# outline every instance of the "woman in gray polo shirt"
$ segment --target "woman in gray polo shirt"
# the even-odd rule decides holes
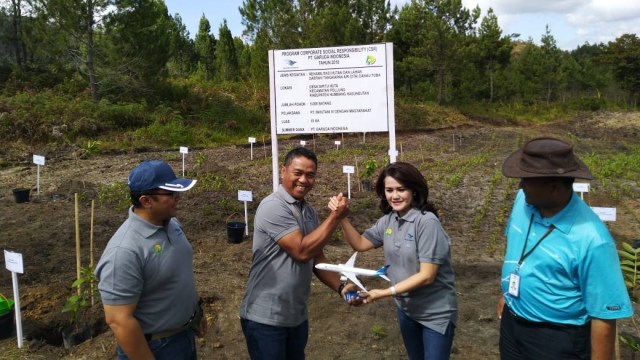
[[[362,252],[383,246],[386,261],[389,266],[388,273],[392,286],[386,289],[376,289],[360,293],[366,303],[371,303],[378,299],[390,296],[394,296],[397,306],[398,320],[409,359],[449,359],[457,318],[457,301],[451,262],[450,240],[439,222],[436,209],[428,200],[428,186],[422,174],[412,164],[397,162],[389,165],[383,169],[376,182],[376,192],[380,199],[380,208],[384,215],[370,228],[360,235],[347,219],[342,220],[341,224],[345,237],[354,250]],[[328,207],[333,208],[337,203],[337,199],[332,199]]]

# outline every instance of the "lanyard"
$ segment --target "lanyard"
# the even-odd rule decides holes
[[[543,235],[529,251],[525,253],[526,248],[529,236],[533,221],[534,215],[532,212],[530,222],[527,232],[521,255],[518,264],[517,269],[521,266],[523,262],[536,248],[556,227],[552,224]]]

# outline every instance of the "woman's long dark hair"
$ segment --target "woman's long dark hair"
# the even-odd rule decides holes
[[[413,197],[411,206],[424,212],[428,211],[434,213],[438,218],[438,211],[434,205],[428,201],[428,195],[429,191],[427,181],[417,168],[410,164],[403,162],[396,162],[388,165],[382,170],[377,179],[375,188],[376,192],[380,199],[379,209],[385,214],[391,213],[392,208],[386,199],[385,192],[385,178],[388,176],[393,178],[404,187],[413,193]]]

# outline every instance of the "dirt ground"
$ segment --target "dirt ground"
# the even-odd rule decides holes
[[[31,163],[33,150],[0,149],[0,158],[5,166],[0,169],[0,248],[22,253],[25,269],[19,280],[25,341],[23,349],[17,349],[15,336],[0,341],[0,359],[110,359],[115,357],[115,339],[104,323],[100,304],[96,304],[85,316],[92,327],[93,338],[71,349],[62,347],[60,330],[70,324],[70,314],[61,312],[65,299],[74,292],[70,287],[75,277],[75,244],[74,193],[80,194],[80,225],[83,265],[89,264],[90,200],[95,199],[94,232],[94,256],[96,262],[110,237],[126,216],[126,209],[109,193],[123,188],[129,171],[144,159],[168,160],[179,174],[183,160],[177,150],[150,152],[123,151],[117,154],[102,154],[83,159],[70,151],[40,152],[47,160],[40,173],[40,196],[35,195],[36,167]],[[459,321],[454,342],[453,359],[498,359],[498,324],[495,307],[499,292],[499,275],[504,243],[503,229],[518,183],[501,177],[499,171],[505,157],[533,136],[550,135],[567,139],[574,143],[579,156],[596,153],[623,152],[640,144],[640,113],[599,113],[539,126],[487,125],[470,119],[460,126],[396,134],[400,159],[419,166],[429,183],[431,197],[440,209],[442,222],[453,243],[453,262],[459,299]],[[251,259],[251,233],[239,244],[229,243],[226,231],[226,221],[242,219],[243,203],[237,200],[237,190],[252,190],[253,202],[247,203],[250,223],[260,200],[272,190],[270,145],[256,144],[251,161],[249,147],[242,145],[214,149],[191,149],[185,160],[186,174],[202,180],[194,189],[182,197],[179,216],[194,250],[194,268],[198,287],[204,296],[209,325],[208,334],[198,342],[200,359],[248,359],[239,321],[239,306],[244,292]],[[345,305],[336,294],[314,279],[309,304],[310,335],[307,351],[308,359],[406,359],[396,320],[395,305],[391,299],[355,308]],[[279,141],[280,155],[303,139],[318,153],[319,173],[316,187],[308,197],[324,217],[329,196],[347,190],[347,177],[342,172],[342,165],[360,165],[363,160],[374,158],[382,164],[388,141],[386,134],[367,134],[365,144],[361,135],[303,137]],[[616,240],[629,242],[640,237],[640,206],[638,181],[625,183],[623,193],[609,180],[606,184],[596,178],[584,198],[591,206],[617,207],[617,221],[607,223]],[[351,220],[361,232],[379,216],[375,194],[358,190],[358,178],[352,178]],[[352,252],[338,232],[325,248],[328,258],[336,262],[345,262]],[[384,264],[382,249],[359,254],[357,266],[375,268]],[[0,292],[10,297],[12,293],[11,273],[5,270],[4,256],[0,257]],[[12,188],[32,187],[31,202],[18,204],[13,200]],[[371,288],[388,286],[382,280],[364,281]],[[333,140],[342,140],[343,148],[336,150]],[[623,346],[622,359],[632,355]],[[141,144],[148,149],[154,144]]]

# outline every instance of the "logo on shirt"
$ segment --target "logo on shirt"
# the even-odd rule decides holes
[[[385,234],[390,235],[394,232],[393,231],[391,228],[387,228],[385,232]]]
[[[157,254],[161,253],[162,251],[162,246],[159,244],[155,244],[153,248],[154,253]]]
[[[414,235],[409,233],[408,233],[405,238],[406,241],[414,241]]]
[[[610,311],[617,311],[621,310],[621,306],[617,305],[613,305],[611,306],[607,306],[606,309]]]

